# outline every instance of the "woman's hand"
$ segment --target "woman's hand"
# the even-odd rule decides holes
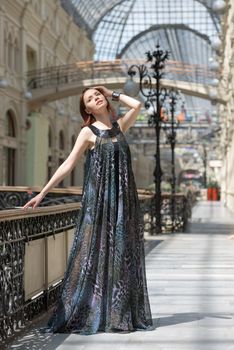
[[[113,92],[114,91],[110,90],[103,86],[96,86],[92,88],[100,90],[101,93],[106,97],[111,97]]]
[[[34,197],[23,206],[22,209],[25,209],[29,207],[32,207],[33,209],[38,206],[41,201],[43,200],[44,196],[42,193],[40,193]]]

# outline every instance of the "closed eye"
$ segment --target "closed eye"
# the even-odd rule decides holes
[[[100,92],[96,91],[98,92],[95,92],[95,96],[97,96],[101,95]],[[90,96],[87,101],[88,102],[90,102],[92,100],[92,96]]]

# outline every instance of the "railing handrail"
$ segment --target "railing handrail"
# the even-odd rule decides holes
[[[52,214],[57,214],[66,212],[73,211],[76,209],[80,209],[81,205],[79,201],[78,203],[70,203],[54,205],[49,206],[45,207],[39,207],[32,209],[33,208],[25,209],[9,209],[0,211],[0,222],[27,218],[32,217],[48,216]]]
[[[127,69],[134,64],[145,64],[145,59],[140,59],[136,60],[134,59],[122,61],[119,58],[114,61],[85,61],[75,62],[71,64],[48,67],[29,71],[27,73],[28,84],[30,88],[34,89],[43,87],[43,84],[49,83],[49,85],[60,84],[65,84],[64,79],[67,79],[66,83],[70,83],[68,78],[72,78],[72,81],[77,78],[77,74],[79,75],[79,79],[85,79],[85,76],[82,78],[82,74],[89,72],[93,75],[102,73],[104,74],[112,72],[112,74],[118,74],[126,76],[127,74]],[[165,72],[168,73],[173,73],[177,75],[188,75],[194,78],[194,74],[197,77],[202,77],[206,78],[213,77],[214,73],[212,73],[207,65],[201,64],[195,64],[185,63],[178,61],[168,60]]]
[[[4,209],[0,211],[0,222],[8,221],[33,217],[48,216],[52,214],[57,214],[72,211],[75,209],[80,209],[81,203],[79,200],[79,202],[62,204],[53,205],[36,207],[35,209],[30,208],[26,209],[22,209],[22,207],[11,208],[9,209]],[[41,188],[40,186],[29,186],[31,187],[23,186],[0,186],[0,192],[26,193],[27,192],[33,193],[34,192],[40,192]],[[61,188],[55,188],[48,193],[54,194],[73,195],[82,195],[82,187],[81,186],[74,188],[75,187]],[[146,192],[142,193],[144,192],[139,193],[139,200],[142,201],[147,200],[145,199],[150,198],[154,195],[150,192]]]
[[[37,74],[45,72],[47,74],[49,72],[67,71],[74,68],[79,69],[96,68],[100,67],[101,68],[105,67],[108,69],[112,68],[117,69],[121,68],[126,65],[126,66],[134,64],[137,62],[137,64],[143,64],[146,62],[145,59],[130,59],[122,61],[119,58],[114,61],[80,61],[69,64],[60,65],[47,67],[28,71],[27,74],[28,77],[37,75]],[[167,67],[172,66],[185,69],[187,68],[192,69],[190,68],[200,69],[204,70],[209,71],[209,67],[204,64],[196,64],[186,63],[178,61],[172,60],[167,60]]]
[[[40,192],[42,188],[42,186],[0,186],[0,192],[6,192],[4,191],[15,192]],[[82,190],[82,186],[71,186],[73,187],[58,188],[56,187],[52,189],[49,193],[55,193],[68,194],[72,194],[76,195],[77,194],[81,194]]]

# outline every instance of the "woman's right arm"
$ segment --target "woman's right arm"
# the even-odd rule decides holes
[[[65,161],[61,164],[47,184],[43,188],[39,194],[33,198],[23,206],[23,209],[27,208],[31,206],[34,208],[39,204],[48,192],[65,178],[72,170],[84,152],[87,148],[89,144],[89,139],[91,135],[91,131],[88,127],[84,127],[80,132],[78,136],[74,146],[71,152]]]

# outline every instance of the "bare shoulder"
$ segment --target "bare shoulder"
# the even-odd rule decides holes
[[[85,139],[89,139],[92,135],[92,133],[91,129],[87,126],[86,126],[82,128],[79,134],[80,136],[81,137]]]
[[[85,126],[81,129],[80,133],[81,132],[85,134],[91,134],[92,133],[91,129],[87,126]]]

